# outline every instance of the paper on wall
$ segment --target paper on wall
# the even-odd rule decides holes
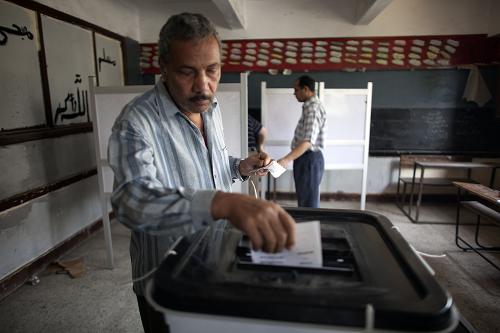
[[[252,262],[259,264],[290,266],[301,267],[322,267],[322,250],[321,239],[320,222],[318,221],[296,223],[296,243],[292,249],[273,254],[267,253],[260,251],[251,251]]]

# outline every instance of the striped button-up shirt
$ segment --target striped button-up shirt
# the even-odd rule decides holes
[[[302,110],[302,114],[295,131],[291,146],[292,149],[296,148],[301,142],[308,141],[312,144],[310,150],[315,151],[322,151],[324,148],[324,144],[326,128],[326,115],[325,108],[317,97],[314,96],[303,103]]]
[[[224,140],[221,113],[216,100],[209,110],[202,114],[206,136],[206,144],[200,131],[178,108],[169,95],[163,83],[159,82],[153,89],[138,97],[126,106],[114,124],[108,147],[108,159],[115,176],[114,189],[111,199],[113,209],[117,220],[132,229],[130,250],[132,262],[132,273],[134,280],[142,277],[157,266],[176,239],[182,236],[191,234],[213,223],[211,212],[211,202],[217,190],[229,192],[233,181],[237,178],[241,179],[238,170],[239,160],[229,156]],[[134,290],[137,294],[144,295],[146,279],[134,282]]]

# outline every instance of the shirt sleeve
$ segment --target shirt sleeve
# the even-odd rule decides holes
[[[305,108],[303,117],[302,122],[303,120],[303,137],[298,139],[301,141],[308,141],[312,143],[316,142],[320,129],[320,121],[318,105],[316,103],[312,103]]]
[[[108,159],[115,176],[114,190],[111,196],[111,203],[117,220],[133,230],[146,232],[150,234],[159,234],[168,233],[174,237],[190,234],[208,225],[214,221],[211,215],[211,203],[216,191],[210,190],[195,190],[181,187],[177,188],[166,188],[156,177],[156,170],[153,151],[148,141],[137,127],[128,120],[121,120],[114,125],[108,148]]]

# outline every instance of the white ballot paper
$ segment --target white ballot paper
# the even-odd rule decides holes
[[[283,166],[280,165],[277,161],[273,160],[272,162],[267,165],[263,167],[250,171],[250,173],[256,173],[260,171],[269,171],[274,178],[277,178],[283,174],[286,170]]]
[[[260,251],[251,251],[252,262],[259,264],[277,265],[303,267],[322,267],[322,250],[321,239],[320,222],[318,221],[296,223],[296,241],[294,247],[290,250],[284,250],[281,252],[273,254]]]
[[[274,178],[277,178],[283,174],[286,170],[286,169],[274,160],[267,166],[267,167],[269,171]]]

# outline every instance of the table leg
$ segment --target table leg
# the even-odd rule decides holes
[[[457,190],[457,210],[456,217],[455,236],[455,242],[458,248],[459,248],[464,251],[467,251],[467,249],[463,247],[459,244],[459,240],[461,240],[460,236],[459,235],[460,212],[461,202],[461,191],[459,187]]]
[[[500,247],[494,246],[485,246],[480,243],[479,238],[479,231],[481,223],[480,220],[481,220],[481,216],[479,215],[478,214],[477,219],[475,234],[475,242],[478,247],[478,250],[484,250],[489,251],[496,252],[500,250]]]
[[[419,186],[418,199],[416,207],[416,213],[415,222],[417,222],[419,217],[419,211],[421,203],[422,197],[423,187],[424,169],[425,168],[421,167],[420,182]]]
[[[400,185],[401,181],[400,180],[400,176],[398,176],[397,189],[396,198],[396,202],[400,205],[401,205],[400,190]]]
[[[492,169],[490,181],[489,187],[492,188],[494,187],[495,176],[496,174],[497,167],[493,167]]]
[[[406,189],[407,185],[405,182],[403,185],[403,190],[401,199],[402,201],[401,200],[402,207],[404,207],[406,199]]]
[[[413,200],[414,188],[415,184],[416,170],[416,164],[414,164],[414,168],[413,172],[411,188],[409,204],[408,216],[409,214],[410,218],[411,220],[411,215]]]

